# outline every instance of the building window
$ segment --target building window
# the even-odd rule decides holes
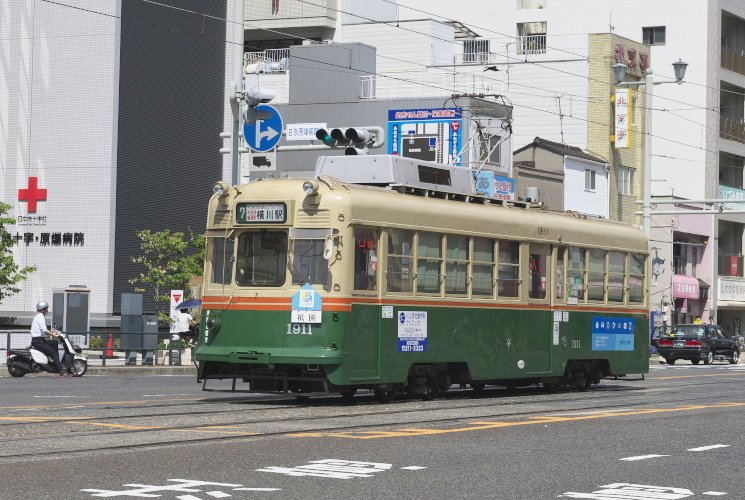
[[[489,40],[464,40],[463,51],[463,63],[485,63],[489,62],[489,55],[490,49]]]
[[[692,276],[696,277],[697,266],[698,258],[698,249],[696,246],[692,246],[691,249],[691,256],[692,272]]]
[[[646,45],[665,45],[666,41],[666,27],[662,26],[660,27],[650,27],[642,28],[643,32],[643,43]]]
[[[501,136],[495,135],[485,134],[480,142],[481,146],[481,151],[480,160],[496,164],[501,164],[500,157],[501,159]]]
[[[618,172],[618,190],[619,194],[629,195],[633,195],[635,192],[634,185],[635,187],[635,169],[626,167],[619,167]]]
[[[595,191],[596,187],[596,174],[595,170],[591,169],[585,169],[585,190]]]
[[[517,52],[521,55],[542,54],[546,53],[547,22],[530,22],[526,23],[517,23],[518,36],[517,45]]]

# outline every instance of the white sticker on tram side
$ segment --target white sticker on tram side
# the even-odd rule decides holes
[[[664,487],[648,485],[642,485],[627,483],[615,483],[607,485],[600,486],[601,489],[589,493],[571,492],[566,492],[562,496],[566,498],[576,498],[602,500],[607,500],[616,498],[626,500],[678,500],[688,498],[695,495],[690,489],[671,487]]]
[[[554,322],[560,322],[562,319],[562,312],[560,311],[554,311]]]
[[[194,496],[190,493],[204,493],[213,498],[222,498],[233,497],[231,493],[224,491],[217,490],[216,487],[223,490],[234,491],[279,491],[281,488],[255,488],[245,487],[241,484],[225,483],[183,479],[168,479],[167,481],[177,484],[158,485],[136,484],[124,484],[131,489],[119,490],[89,489],[81,489],[80,492],[88,492],[94,497],[161,497],[158,493],[165,492],[187,493],[188,494],[175,497],[181,500],[202,500],[202,497]]]
[[[569,312],[567,311],[563,311],[562,316],[562,321],[564,322],[568,322],[569,320]]]
[[[393,318],[393,306],[382,306],[382,318],[389,319]]]
[[[560,331],[559,322],[555,320],[553,327],[553,345],[558,346],[559,344],[560,335]]]

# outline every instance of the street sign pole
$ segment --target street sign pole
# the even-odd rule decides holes
[[[240,146],[241,104],[237,94],[242,91],[244,70],[243,66],[244,50],[244,40],[245,36],[244,27],[244,18],[245,2],[242,0],[233,0],[234,4],[233,27],[234,27],[233,42],[232,81],[230,87],[230,97],[233,120],[231,134],[231,185],[238,185],[241,171],[241,158],[239,150]]]

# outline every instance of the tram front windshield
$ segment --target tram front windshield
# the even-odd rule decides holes
[[[281,286],[285,283],[287,262],[288,237],[286,232],[261,230],[242,233],[239,238],[237,252],[237,266],[236,281],[238,285],[249,286],[263,286],[268,287]]]

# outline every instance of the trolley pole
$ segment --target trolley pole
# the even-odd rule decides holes
[[[245,33],[244,30],[245,17],[244,13],[245,9],[245,4],[244,0],[233,0],[234,4],[233,25],[234,29],[233,40],[232,79],[230,85],[230,101],[233,118],[231,134],[231,146],[230,150],[231,158],[231,185],[238,185],[240,177],[241,169],[240,143],[241,139],[240,127],[241,123],[241,101],[238,96],[242,92],[243,86],[243,66]]]

